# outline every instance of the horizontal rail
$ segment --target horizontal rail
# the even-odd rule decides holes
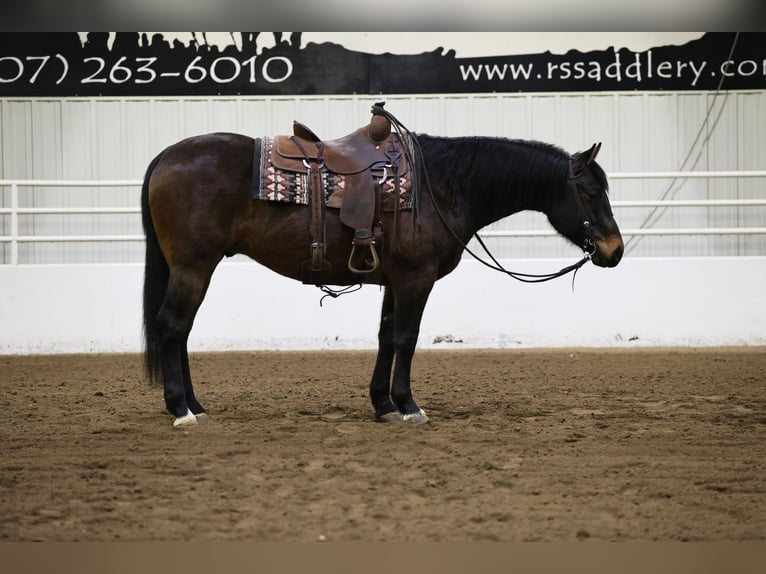
[[[741,178],[766,177],[766,170],[750,170],[736,171],[730,170],[728,171],[678,171],[656,172],[613,172],[607,174],[609,179],[672,179],[729,178]]]
[[[635,229],[621,229],[621,235],[626,236],[646,236],[679,235],[737,235],[766,234],[766,227],[722,227],[720,228],[657,228]],[[556,237],[560,234],[552,229],[531,229],[529,230],[493,230],[481,231],[478,235],[483,238],[529,237]]]
[[[622,234],[628,236],[650,236],[673,235],[749,235],[766,234],[766,227],[727,227],[723,228],[653,228],[620,230]]]
[[[0,236],[0,242],[6,242],[17,241],[20,243],[57,243],[80,242],[137,242],[146,240],[144,235],[41,235],[37,236],[16,236],[15,238],[10,236]]]
[[[670,179],[677,178],[681,179],[718,178],[743,178],[766,177],[766,170],[720,170],[716,171],[673,171],[651,172],[608,172],[608,179]],[[144,181],[135,179],[119,180],[59,180],[37,179],[0,179],[0,186],[45,187],[140,187]]]
[[[0,179],[0,186],[42,187],[139,187],[143,184],[142,180],[137,180],[133,179],[129,180],[53,180],[47,179],[43,180],[39,179]]]
[[[731,206],[739,207],[752,206],[766,206],[766,199],[702,199],[700,200],[634,200],[614,201],[610,202],[612,207],[617,208],[652,207],[708,207]]]
[[[97,215],[124,214],[139,214],[142,210],[138,207],[74,207],[72,208],[19,208],[15,210],[8,208],[0,208],[0,214],[7,214],[16,213],[20,215],[44,215],[67,214],[93,214]]]
[[[662,236],[685,235],[739,235],[766,234],[766,227],[751,227],[745,228],[728,227],[724,228],[663,228],[629,229],[620,230],[623,236]],[[146,238],[142,235],[42,235],[38,236],[16,236],[15,241],[23,243],[116,242],[142,242]],[[559,233],[552,229],[531,229],[527,230],[491,230],[479,232],[479,236],[483,238],[503,238],[518,237],[522,238],[547,237],[558,237]],[[0,236],[0,243],[6,243],[14,241],[14,236]]]
[[[612,201],[610,205],[614,208],[682,207],[753,207],[766,206],[766,199],[723,199],[721,200],[636,200]],[[79,214],[88,215],[127,215],[140,214],[142,210],[138,207],[75,207],[71,208],[19,208],[15,210],[8,208],[0,208],[0,215],[9,215],[15,213],[22,215],[75,215]]]
[[[141,213],[141,207],[19,207],[18,209],[0,208],[0,214],[6,214],[17,213],[20,215],[131,215]]]

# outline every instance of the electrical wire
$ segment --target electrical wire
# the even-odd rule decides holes
[[[709,122],[712,112],[721,93],[725,76],[722,74],[712,100],[709,106],[705,117],[689,150],[677,171],[684,171],[688,162]],[[719,109],[715,120],[706,135],[689,170],[693,170],[696,166],[720,119],[730,93],[726,91],[723,101]],[[639,229],[650,227],[657,223],[667,209],[667,206],[655,206],[639,225]],[[686,180],[682,178],[680,185],[673,189],[679,178],[673,178],[661,196],[659,200],[672,199],[683,186]],[[625,255],[630,254],[644,236],[633,235],[625,243]],[[731,60],[737,44],[740,33],[736,31],[727,59]]]

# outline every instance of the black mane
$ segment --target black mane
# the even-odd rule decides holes
[[[556,192],[566,183],[569,171],[569,153],[554,145],[532,140],[509,139],[496,137],[440,137],[417,133],[427,170],[440,179],[440,185],[444,186],[456,202],[464,202],[474,207],[485,208],[519,205],[525,208],[537,208],[545,204],[549,198],[534,195],[537,189]]]

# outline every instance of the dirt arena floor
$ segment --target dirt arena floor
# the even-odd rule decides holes
[[[766,348],[673,350],[421,350],[416,353],[413,376],[415,396],[432,421],[424,425],[374,423],[366,388],[374,359],[373,352],[259,352],[192,355],[197,394],[211,416],[209,423],[177,431],[163,408],[161,390],[145,384],[139,355],[0,356],[0,446],[0,541],[539,541],[650,540],[756,541],[766,539]]]

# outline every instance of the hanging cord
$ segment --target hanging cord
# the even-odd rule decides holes
[[[320,299],[319,304],[321,308],[325,299],[329,297],[333,298],[337,298],[343,295],[354,292],[359,290],[363,287],[363,283],[359,283],[338,289],[331,288],[326,285],[316,285],[324,294]]]
[[[586,223],[586,245],[593,247],[589,253],[586,249],[582,258],[578,261],[555,272],[547,274],[531,274],[515,272],[505,269],[491,253],[486,245],[478,234],[473,235],[493,263],[487,262],[471,250],[447,221],[436,200],[427,170],[423,168],[423,176],[425,180],[425,186],[428,191],[435,210],[441,221],[463,249],[481,264],[489,268],[503,273],[519,281],[529,283],[538,283],[548,281],[562,276],[574,271],[572,286],[573,290],[576,273],[590,258],[595,251],[595,245],[593,242],[591,225]],[[411,170],[413,174],[419,172],[419,164],[413,163],[416,156],[422,161],[423,154],[422,149],[416,135],[411,132],[396,118],[389,112],[383,109],[383,103],[376,103],[372,109],[373,113],[383,115],[389,119],[396,128],[398,135],[403,131],[408,135],[407,139],[410,143],[411,149],[406,151],[408,160],[413,161]]]
[[[683,171],[709,122],[714,107],[721,91],[725,77],[722,73],[712,101],[704,119],[691,146],[678,171]],[[721,117],[730,93],[727,91],[714,122],[708,131],[692,164],[690,170],[695,168]],[[656,224],[668,208],[666,207],[655,206],[640,224],[639,229],[643,229],[649,226],[650,221],[654,219],[651,225]],[[668,196],[672,199],[683,186],[686,180],[682,179],[681,185],[673,189],[679,178],[673,178],[661,196],[659,200],[665,200]],[[633,235],[625,243],[625,256],[633,250],[644,236]],[[731,45],[727,59],[731,60],[737,44],[740,32],[736,32]]]

